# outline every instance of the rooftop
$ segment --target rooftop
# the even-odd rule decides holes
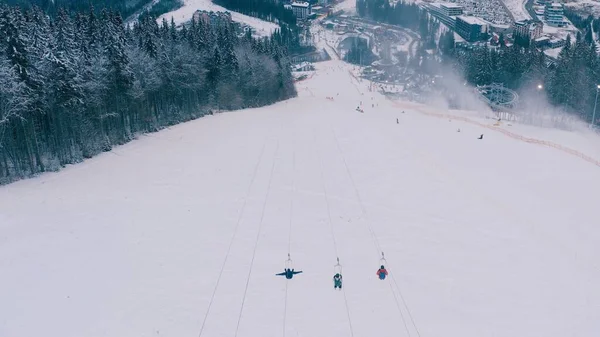
[[[291,6],[296,7],[302,7],[307,8],[309,7],[309,3],[307,2],[292,2]]]
[[[487,23],[483,20],[477,17],[473,16],[457,16],[457,19],[461,19],[461,20],[470,24],[486,25]]]
[[[460,5],[453,3],[440,3],[440,6],[451,9],[461,9],[464,8]]]
[[[515,25],[526,25],[535,23],[535,21],[531,19],[525,19],[527,20],[514,21]]]
[[[558,56],[560,52],[562,49],[562,47],[557,48],[547,49],[544,52],[544,54],[554,59],[558,59]]]

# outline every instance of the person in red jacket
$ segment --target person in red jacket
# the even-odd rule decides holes
[[[387,270],[385,269],[384,265],[381,265],[380,269],[377,271],[377,275],[378,275],[380,280],[384,280],[388,274]]]

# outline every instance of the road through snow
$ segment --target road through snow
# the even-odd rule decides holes
[[[599,251],[596,201],[600,196],[600,169],[590,163],[551,148],[524,143],[476,125],[425,116],[409,108],[392,104],[349,75],[350,67],[336,60],[318,64],[315,76],[298,84],[299,97],[267,107],[210,116],[150,135],[68,169],[0,188],[0,336],[228,336],[326,336],[331,337],[366,336],[594,336],[600,329]],[[290,281],[274,275],[282,270],[289,251],[300,274]],[[334,291],[332,279],[337,256],[343,265],[344,291]],[[381,282],[375,277],[381,251],[385,252],[391,277]],[[365,113],[354,111],[361,102]]]

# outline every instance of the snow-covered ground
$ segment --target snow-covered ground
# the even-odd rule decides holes
[[[525,7],[525,2],[526,4],[527,0],[502,0],[513,16],[515,21],[518,21],[522,20],[531,19],[531,17],[527,11]]]
[[[592,0],[574,0],[567,2],[565,2],[565,6],[578,12],[582,14],[591,14],[597,17],[600,15],[600,1]]]
[[[556,27],[550,26],[545,24],[543,27],[543,33],[554,37],[562,39],[566,39],[568,35],[571,35],[571,41],[575,41],[576,40],[577,28],[571,25],[570,25],[566,27]]]
[[[600,329],[600,255],[597,201],[600,197],[600,167],[561,150],[518,139],[480,125],[444,117],[445,112],[410,103],[388,101],[349,74],[352,68],[336,60],[318,64],[314,77],[298,83],[299,97],[264,108],[225,113],[192,121],[140,139],[76,166],[0,188],[0,335],[14,337],[45,336],[262,336],[427,336],[466,337],[495,336],[595,336]],[[598,158],[598,137],[537,128],[512,126],[511,132],[562,144]],[[302,273],[290,281],[274,275],[283,269],[288,252]],[[336,257],[343,263],[344,292],[333,291],[332,279]],[[391,276],[383,282],[375,278],[382,250]],[[354,111],[362,103],[364,114]]]
[[[125,24],[127,25],[131,25],[138,20],[139,16],[144,12],[148,10],[158,3],[161,0],[153,0],[149,2],[143,7],[143,8],[125,19]]]
[[[333,11],[336,12],[342,10],[347,14],[355,14],[356,12],[356,1],[354,0],[345,0],[338,3],[333,7]]]
[[[164,14],[157,19],[161,23],[164,16],[169,22],[172,17],[177,25],[181,24],[191,20],[195,11],[198,10],[212,11],[216,12],[221,11],[228,11],[226,8],[215,4],[210,0],[184,0],[184,6],[174,11]],[[257,35],[262,36],[268,36],[280,26],[276,24],[238,13],[239,12],[229,11],[232,15],[232,20],[238,22],[245,24],[255,29]]]

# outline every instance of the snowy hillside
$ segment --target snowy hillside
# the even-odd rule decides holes
[[[597,17],[600,15],[600,2],[593,0],[575,0],[571,1],[565,2],[565,6],[580,13],[584,15],[593,15]]]
[[[216,12],[221,11],[228,11],[227,9],[215,4],[210,0],[184,0],[184,6],[174,11],[162,15],[157,19],[160,23],[164,17],[169,21],[172,17],[177,25],[191,20],[195,11],[198,10],[212,11]],[[276,24],[245,15],[233,11],[229,11],[232,16],[232,20],[238,22],[245,24],[255,29],[257,35],[264,36],[271,36],[269,35],[279,27]]]
[[[14,337],[45,336],[330,336],[424,336],[467,337],[494,336],[595,336],[600,329],[599,247],[600,231],[597,225],[597,201],[600,196],[600,167],[576,155],[490,129],[491,125],[463,122],[426,107],[387,101],[350,75],[350,67],[336,60],[320,64],[314,76],[298,85],[300,97],[265,108],[226,113],[193,121],[137,140],[79,165],[0,188],[0,335]],[[515,134],[559,143],[599,159],[596,136],[567,136],[562,132],[521,127],[509,130]],[[336,256],[343,265],[344,291],[334,291],[332,278]],[[279,275],[289,252],[300,274],[289,281]],[[383,251],[390,277],[382,282],[375,277]],[[364,114],[354,111],[362,103]]]
[[[531,19],[531,17],[527,11],[525,7],[525,2],[526,4],[527,0],[502,0],[503,2],[506,6],[513,16],[515,21],[517,21]]]

